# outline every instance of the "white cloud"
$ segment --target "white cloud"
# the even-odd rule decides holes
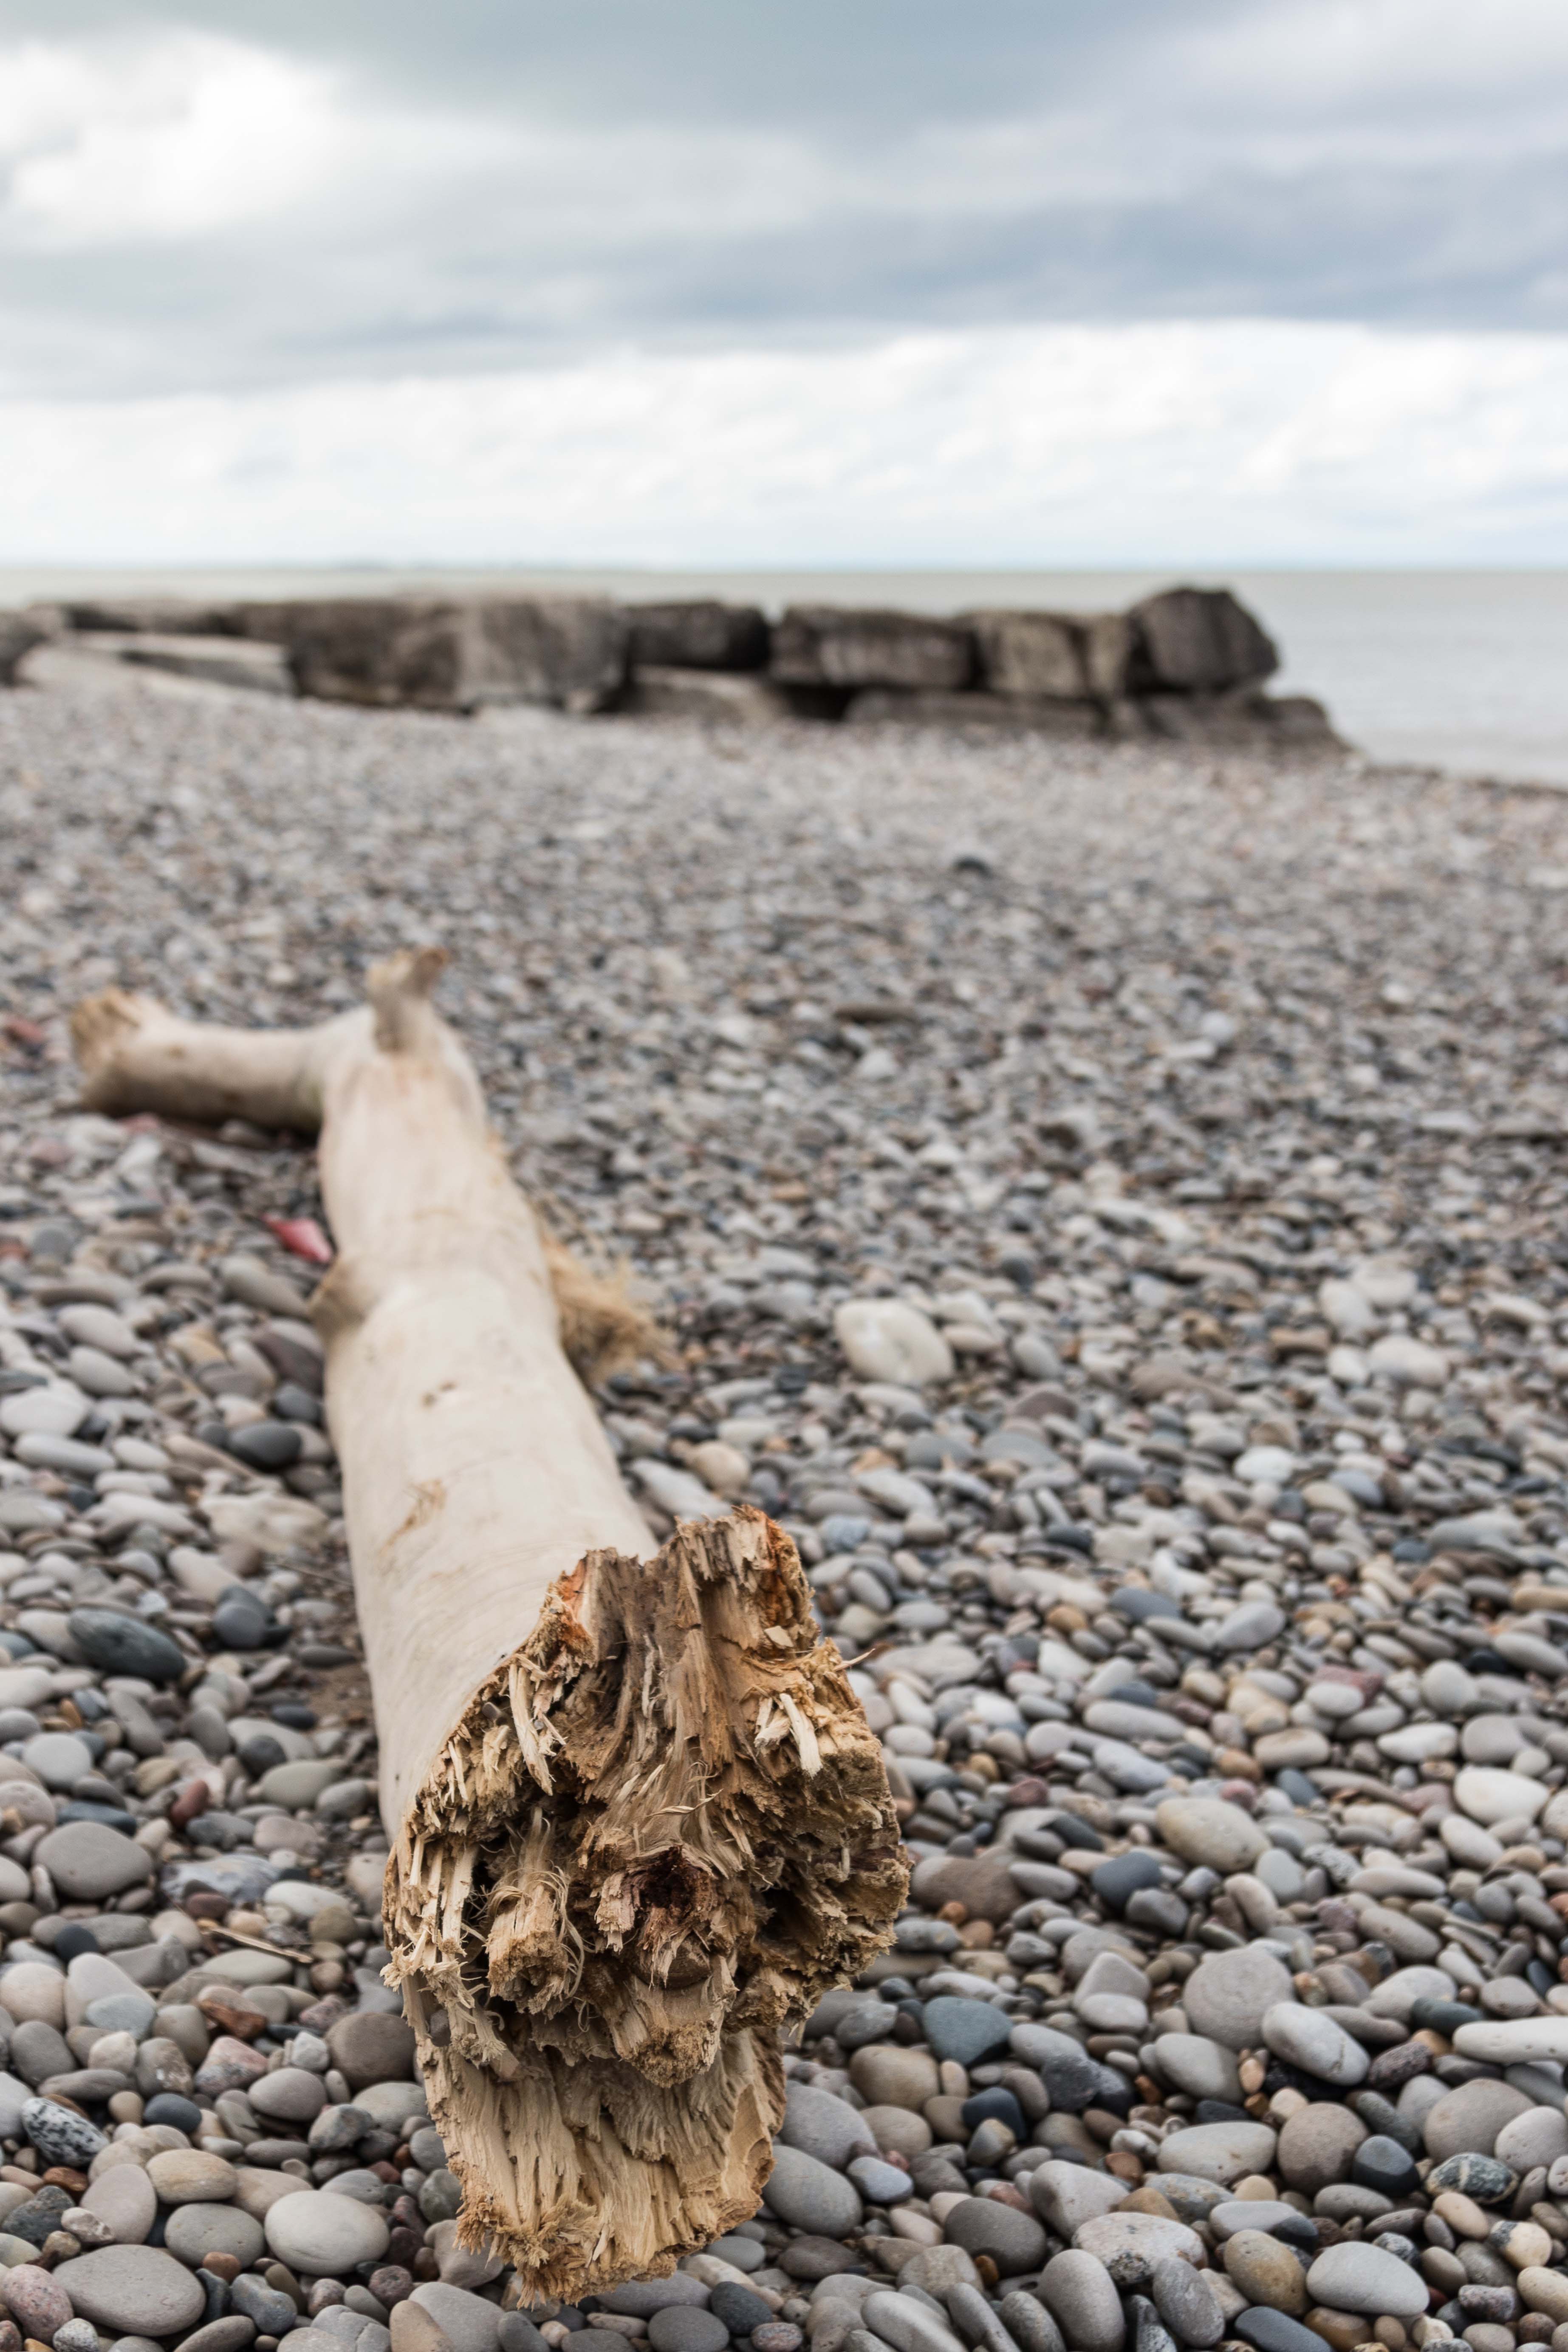
[[[1247,322],[989,331],[898,337],[854,350],[682,355],[627,351],[556,371],[337,383],[257,394],[85,404],[0,403],[10,488],[0,562],[21,563],[436,562],[461,564],[1005,564],[1523,562],[1557,560],[1568,510],[1568,337],[1396,335],[1364,329]]]
[[[318,187],[336,167],[344,129],[331,76],[316,67],[228,38],[181,33],[108,44],[26,43],[0,54],[0,160],[9,184],[1,218],[14,237],[58,246],[114,247],[135,241],[205,236],[276,215]]]

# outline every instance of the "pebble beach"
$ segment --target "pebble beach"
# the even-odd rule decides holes
[[[888,728],[371,712],[123,675],[45,649],[33,684],[0,697],[0,2351],[537,2352],[595,2328],[664,2352],[1340,2352],[1568,2346],[1568,1030],[1561,940],[1568,803],[1364,763]],[[214,1022],[305,1024],[357,1003],[374,960],[434,940],[453,957],[438,1001],[472,1051],[517,1180],[564,1240],[629,1272],[671,1339],[668,1358],[615,1376],[597,1402],[653,1531],[750,1501],[786,1527],[884,1751],[914,1874],[893,1949],[819,2007],[784,2058],[789,2100],[763,2206],[668,2275],[561,2307],[457,2242],[458,2197],[381,1948],[376,1753],[307,1295],[330,1250],[307,1147],[234,1125],[213,1136],[83,1112],[68,1053],[71,1004],[118,983]]]

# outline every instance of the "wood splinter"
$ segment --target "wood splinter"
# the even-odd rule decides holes
[[[72,1024],[86,1102],[95,1109],[320,1132],[321,1188],[340,1253],[311,1306],[325,1346],[328,1419],[342,1469],[350,1554],[380,1738],[382,1813],[393,1843],[384,1894],[389,1980],[402,1986],[436,2119],[463,2190],[461,2242],[516,2263],[527,2295],[574,2296],[659,2273],[756,2210],[784,2103],[777,2036],[888,1945],[906,1881],[882,1759],[834,1648],[819,1640],[795,1547],[760,1511],[682,1527],[657,1553],[580,1381],[648,1349],[652,1331],[627,1299],[543,1235],[489,1129],[474,1066],[428,999],[445,958],[429,950],[396,955],[370,974],[370,1006],[304,1031],[252,1033],[187,1023],[146,999],[110,992],[79,1007]]]

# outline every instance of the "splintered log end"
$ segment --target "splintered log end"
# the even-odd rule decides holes
[[[149,1017],[161,1010],[150,998],[111,987],[76,1004],[69,1018],[73,1052],[82,1077],[82,1100],[89,1108],[107,1114],[141,1108],[135,1087],[120,1066],[121,1056]]]
[[[623,1269],[603,1274],[589,1266],[568,1246],[542,1226],[541,1237],[556,1306],[563,1349],[586,1386],[595,1386],[614,1372],[648,1358],[658,1363],[670,1360],[669,1345],[652,1317],[637,1301]]]
[[[532,2294],[571,2296],[658,2273],[756,2210],[784,2104],[776,2035],[888,1946],[908,1879],[881,1757],[836,1650],[819,1640],[795,1546],[763,1513],[742,1507],[726,1520],[683,1526],[650,1562],[594,1552],[552,1587],[535,1632],[478,1690],[415,1797],[387,1867],[388,1981],[402,1984],[437,2119],[464,2191],[462,2238],[515,2262]]]

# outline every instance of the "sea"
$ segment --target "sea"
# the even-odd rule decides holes
[[[206,598],[373,593],[483,588],[609,593],[626,600],[710,594],[758,603],[773,613],[793,602],[879,604],[942,614],[988,605],[1079,611],[1118,608],[1176,581],[1233,587],[1259,616],[1282,652],[1278,689],[1319,696],[1342,736],[1376,761],[1428,766],[1458,774],[1568,788],[1568,569],[1506,570],[1021,571],[948,570],[722,571],[537,567],[468,570],[413,564],[301,569],[0,570],[0,606],[44,598],[154,593]]]

